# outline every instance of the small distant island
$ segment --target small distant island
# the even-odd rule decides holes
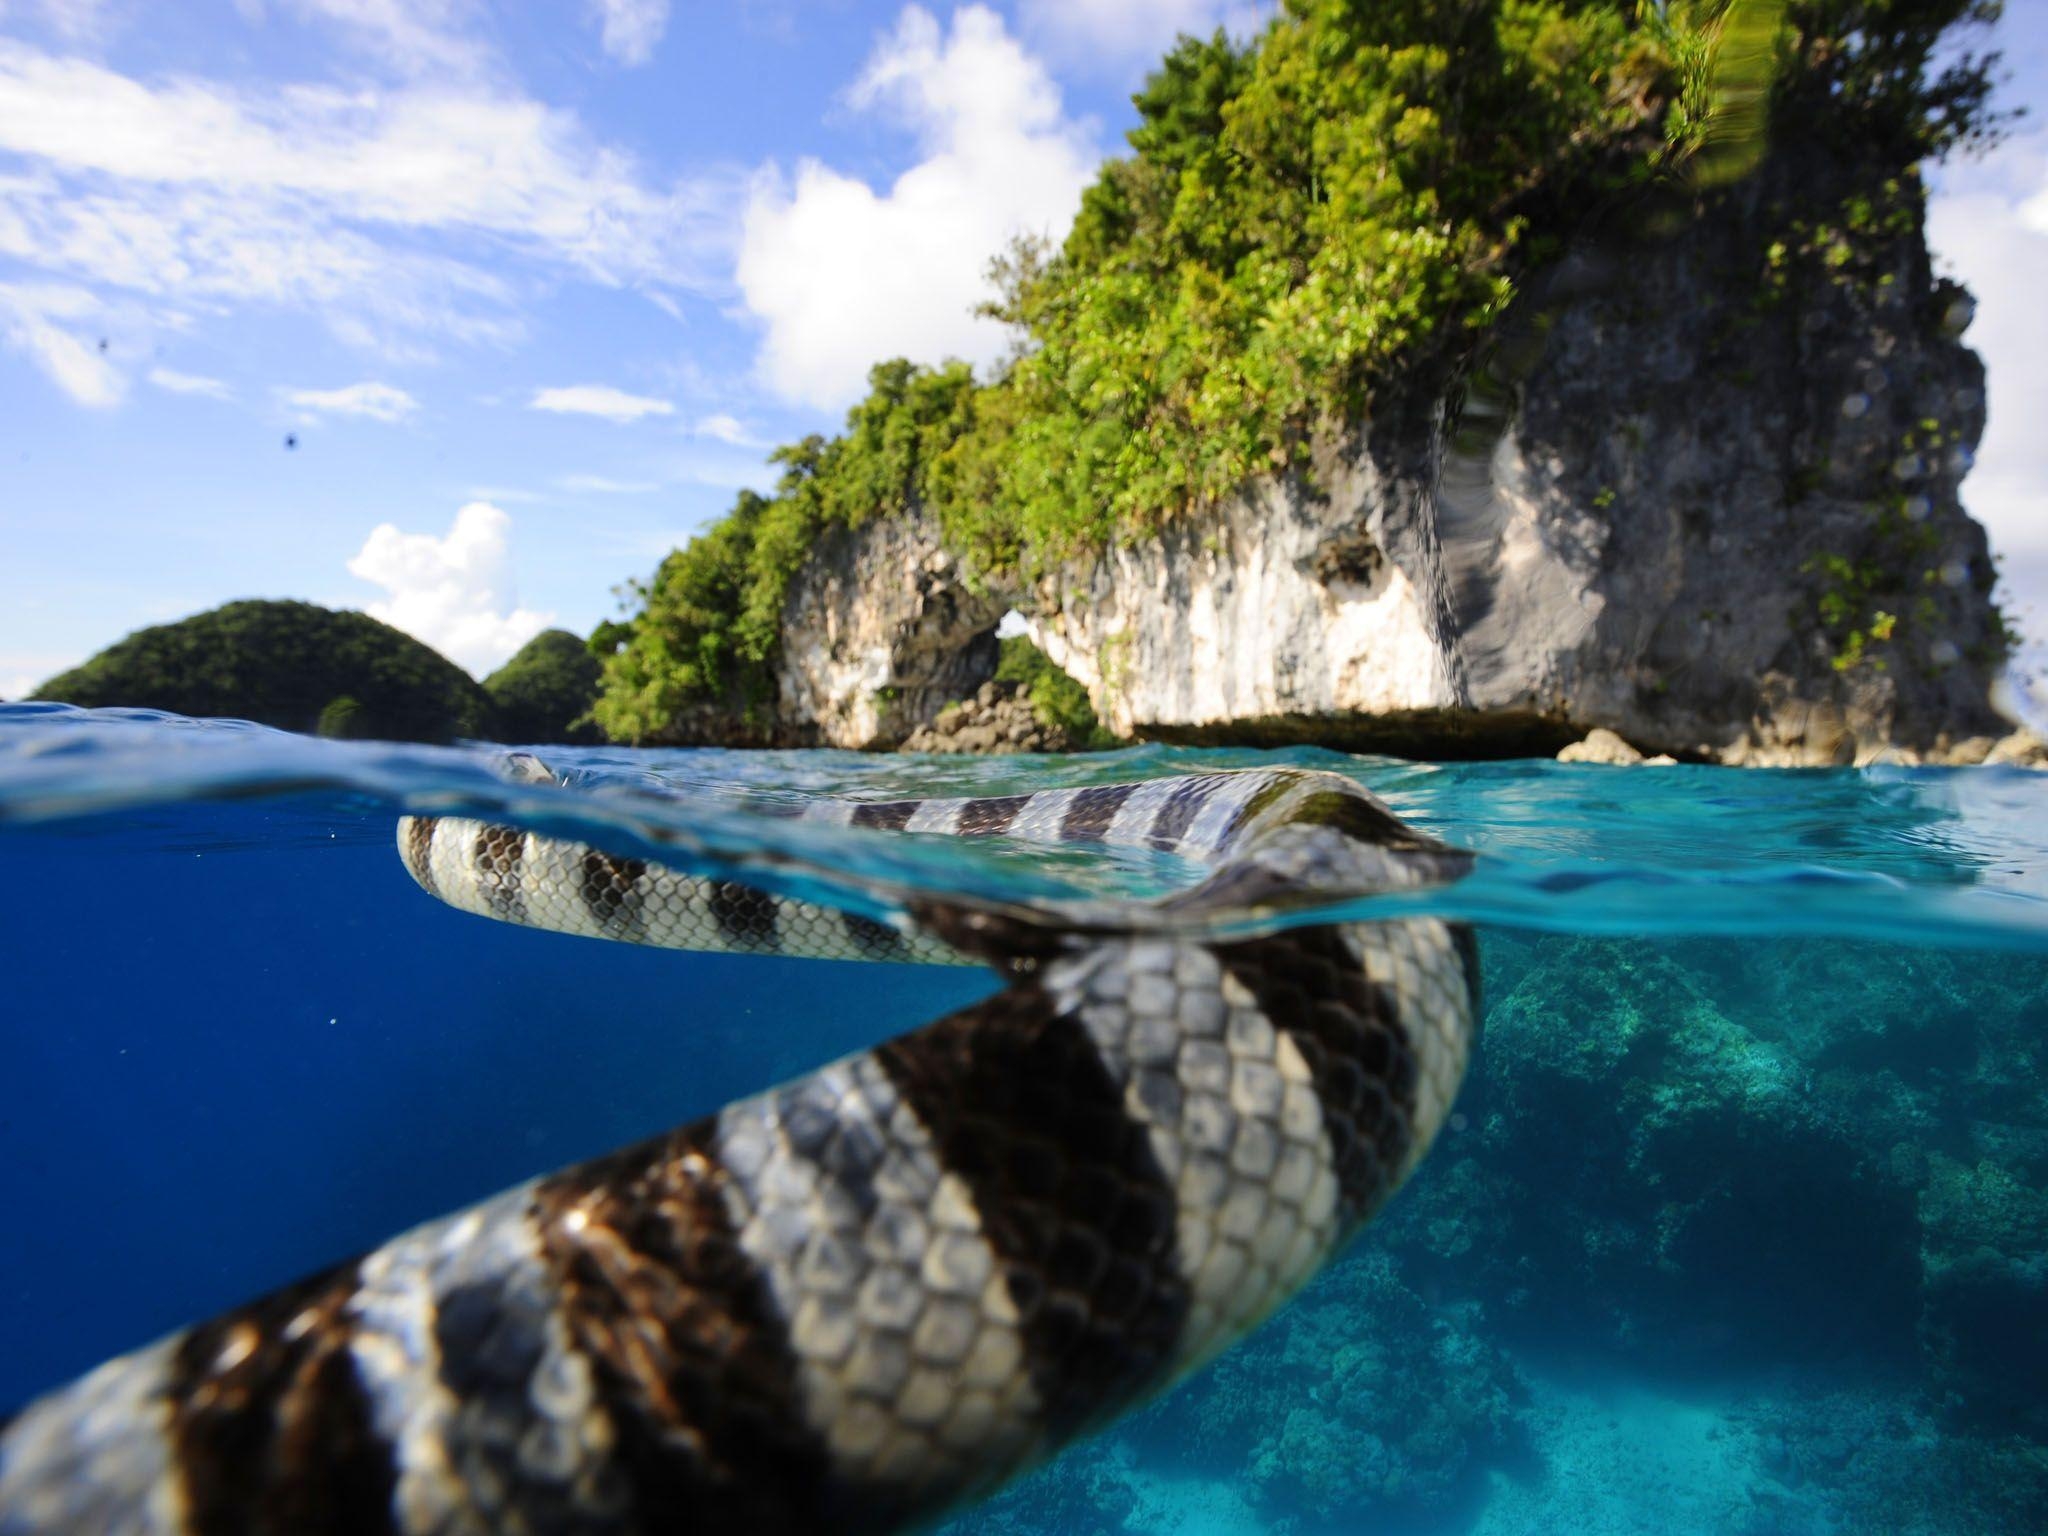
[[[136,633],[39,687],[30,698],[89,707],[120,706],[161,709],[190,716],[236,718],[321,736],[438,743],[464,738],[541,743],[601,739],[585,720],[596,699],[599,664],[579,638],[561,630],[544,631],[482,684],[428,645],[367,615],[290,600],[244,600]]]
[[[584,640],[563,629],[543,630],[482,683],[494,709],[494,731],[498,740],[523,743],[599,744],[605,739],[590,716],[599,694],[602,666]]]

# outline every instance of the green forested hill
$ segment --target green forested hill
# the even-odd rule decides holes
[[[594,743],[603,737],[585,718],[598,697],[601,666],[582,640],[565,630],[553,629],[541,632],[482,684],[496,706],[497,729],[502,740],[523,743]]]
[[[134,633],[80,666],[45,682],[31,697],[80,705],[152,707],[192,716],[243,718],[286,729],[352,737],[435,742],[492,735],[495,711],[490,696],[462,669],[421,642],[362,613],[334,611],[300,601],[247,600]]]
[[[732,513],[633,586],[640,612],[601,633],[612,644],[596,718],[614,738],[659,741],[684,708],[708,703],[746,709],[770,698],[784,593],[819,529],[921,506],[935,514],[952,549],[984,573],[1022,570],[1150,528],[1267,472],[1299,466],[1318,427],[1369,413],[1389,385],[1443,391],[1517,290],[1518,278],[1556,255],[1593,212],[1636,204],[1648,219],[1683,212],[1743,175],[1775,138],[1855,155],[1879,185],[1911,180],[1916,162],[1992,130],[1989,62],[1954,45],[1955,28],[1996,15],[1997,0],[1292,0],[1253,45],[1185,37],[1139,92],[1130,155],[1106,164],[1060,248],[1023,244],[996,259],[997,314],[1019,328],[1018,356],[994,378],[978,382],[965,365],[881,364],[838,438],[810,437],[775,454],[785,473],[773,497],[743,493]]]

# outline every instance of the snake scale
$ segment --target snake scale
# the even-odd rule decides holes
[[[1461,1079],[1474,1029],[1478,964],[1470,930],[1427,918],[1303,927],[1228,942],[1144,924],[1052,924],[926,899],[898,927],[481,821],[405,818],[398,831],[405,866],[430,895],[502,919],[648,944],[881,959],[969,958],[994,966],[1007,985],[987,1000],[667,1134],[527,1183],[100,1368],[24,1409],[0,1433],[0,1536],[73,1531],[159,1535],[891,1532],[977,1496],[1187,1374],[1274,1311],[1385,1201],[1432,1142]],[[1197,913],[1456,878],[1466,857],[1413,831],[1346,777],[1302,770],[1254,770],[982,799],[812,804],[807,817],[882,830],[1149,847],[1204,861],[1203,882],[1150,907]]]

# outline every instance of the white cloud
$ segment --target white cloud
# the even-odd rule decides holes
[[[1988,422],[1975,463],[1962,487],[1963,502],[1990,534],[1994,550],[2006,556],[2004,594],[2036,642],[2048,642],[2048,432],[2048,308],[2041,305],[2041,274],[2048,271],[2048,132],[2037,132],[2012,138],[1983,160],[1945,167],[1929,207],[1928,234],[1943,267],[1967,284],[1979,303],[1965,340],[1982,355],[1987,368]]]
[[[700,418],[691,429],[694,435],[711,438],[731,445],[743,447],[762,447],[769,446],[765,441],[754,437],[737,418],[727,413],[714,413]]]
[[[75,403],[92,408],[107,408],[119,403],[126,391],[126,378],[110,357],[104,338],[77,332],[78,323],[100,319],[104,307],[92,293],[74,286],[0,284],[0,339],[29,358]]]
[[[390,598],[368,604],[367,613],[428,643],[476,675],[488,673],[554,620],[555,614],[520,608],[512,575],[509,514],[488,502],[474,501],[460,508],[447,535],[405,533],[389,522],[374,529],[347,568],[352,575],[385,589]]]
[[[149,383],[162,390],[180,395],[201,396],[222,400],[230,400],[234,392],[224,381],[206,376],[190,374],[160,366],[150,368],[147,377]]]
[[[649,61],[665,30],[669,17],[669,0],[588,0],[587,10],[601,26],[601,45],[608,56],[629,67],[643,65]]]
[[[0,254],[68,281],[145,296],[159,308],[277,305],[318,316],[346,341],[406,356],[437,340],[502,342],[518,334],[523,293],[566,272],[601,285],[700,291],[722,284],[743,189],[731,174],[659,186],[628,155],[593,138],[578,118],[485,78],[448,70],[392,86],[298,83],[247,89],[189,76],[144,79],[0,38],[0,154],[17,162],[0,174]],[[407,5],[306,0],[312,8],[371,27],[396,51],[408,48]]]
[[[488,66],[489,53],[464,29],[477,7],[469,0],[277,0],[285,10],[329,24],[349,42],[404,73],[441,75],[478,71]],[[261,21],[267,8],[261,0],[237,0],[250,20]]]
[[[344,387],[324,390],[294,389],[280,391],[281,398],[308,420],[322,416],[347,416],[365,418],[388,424],[400,422],[417,409],[417,402],[408,392],[399,387],[376,381],[367,381]]]
[[[630,423],[649,416],[668,416],[674,413],[674,405],[665,399],[634,395],[609,386],[594,384],[538,389],[530,402],[530,408],[551,413],[595,416],[618,423]]]
[[[606,278],[662,275],[686,207],[643,185],[625,155],[592,143],[573,115],[515,95],[411,87],[387,90],[292,85],[248,95],[195,79],[148,85],[80,59],[55,57],[0,43],[0,146],[59,173],[96,176],[165,188],[206,188],[260,201],[288,197],[341,218],[408,229],[464,227],[513,239]]]
[[[107,29],[110,0],[18,0],[12,6],[0,0],[0,22],[22,15],[38,18],[43,24],[68,41],[81,42],[97,40]]]
[[[0,255],[155,301],[154,314],[172,324],[188,302],[218,314],[223,304],[253,303],[300,309],[316,314],[345,342],[409,360],[426,356],[422,337],[502,343],[519,334],[511,284],[459,261],[390,248],[355,231],[273,218],[262,202],[193,188],[143,194],[70,192],[63,178],[41,175],[0,181]]]
[[[1045,0],[1019,0],[1019,28],[1047,53],[1066,63],[1107,71],[1124,71],[1133,66],[1152,67],[1181,34],[1211,35],[1220,25],[1234,38],[1248,38],[1273,15],[1274,6],[1255,0]]]
[[[887,109],[915,129],[925,157],[882,192],[813,160],[799,164],[793,183],[773,169],[758,178],[747,210],[736,277],[747,305],[767,328],[757,365],[766,384],[784,399],[820,407],[843,406],[861,393],[871,364],[897,354],[932,363],[953,355],[984,363],[1001,356],[1008,341],[1001,327],[970,312],[987,295],[986,266],[1017,234],[1062,234],[1101,158],[1087,131],[1064,116],[1058,89],[1042,65],[1017,45],[995,13],[977,4],[955,12],[949,36],[921,7],[909,6],[879,45],[848,97],[856,110]]]
[[[570,474],[559,477],[555,483],[560,489],[574,493],[607,494],[644,494],[660,489],[658,483],[647,481],[627,481],[594,474]]]

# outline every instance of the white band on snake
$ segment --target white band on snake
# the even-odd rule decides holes
[[[993,964],[1008,986],[986,1001],[660,1137],[529,1183],[124,1358],[28,1406],[0,1435],[0,1536],[84,1531],[174,1535],[886,1532],[930,1520],[1164,1388],[1245,1333],[1303,1284],[1389,1196],[1431,1143],[1460,1084],[1475,1023],[1478,960],[1469,929],[1427,918],[1297,928],[1227,943],[1093,923],[1084,931],[923,901],[907,930],[529,833],[467,820],[406,818],[398,831],[404,864],[424,890],[468,911],[569,932],[684,948]],[[1151,847],[1207,861],[1207,880],[1160,905],[1186,912],[1454,878],[1466,864],[1339,775],[1276,769],[985,799],[819,804],[811,816],[876,829]]]

